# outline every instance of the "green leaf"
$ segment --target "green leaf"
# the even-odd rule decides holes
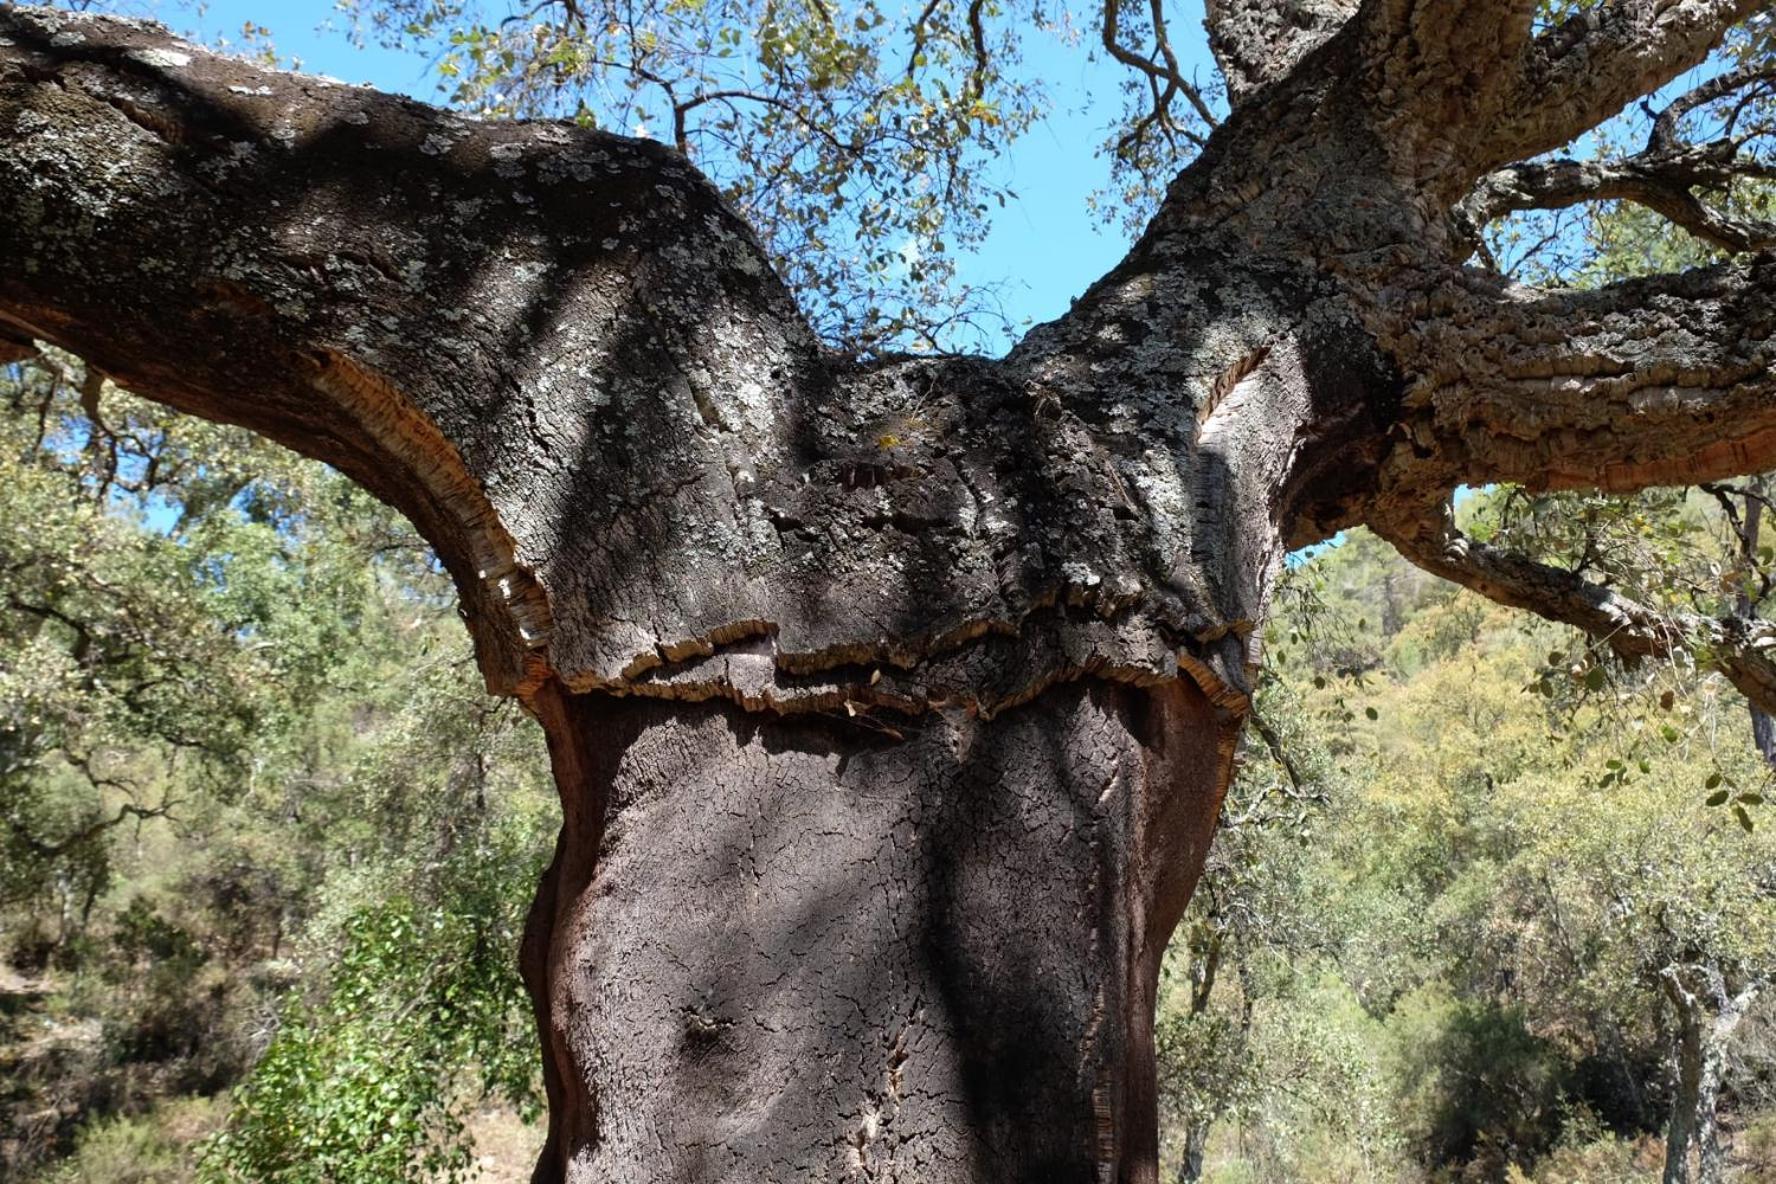
[[[1709,776],[1705,782],[1705,788],[1712,790],[1721,784],[1723,779],[1720,773],[1716,771]]]
[[[1733,812],[1743,830],[1751,834],[1755,829],[1755,825],[1750,815],[1742,805],[1736,804],[1733,807]]]
[[[1705,800],[1705,805],[1709,807],[1717,807],[1725,803],[1729,796],[1729,792],[1723,789],[1716,792],[1708,796]]]

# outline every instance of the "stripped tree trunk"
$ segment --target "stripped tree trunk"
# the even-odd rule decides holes
[[[520,698],[547,732],[565,823],[526,933],[523,962],[543,1040],[551,1123],[538,1181],[1157,1181],[1152,1021],[1158,960],[1201,868],[1246,711],[1274,579],[1285,551],[1368,521],[1428,569],[1607,636],[1622,652],[1657,652],[1692,632],[1746,693],[1776,704],[1776,679],[1751,626],[1648,616],[1581,577],[1493,552],[1451,532],[1442,509],[1458,483],[1492,481],[1623,490],[1776,466],[1769,260],[1582,293],[1529,291],[1467,267],[1477,196],[1502,201],[1493,171],[1562,144],[1698,59],[1754,3],[1687,0],[1536,33],[1528,0],[1475,7],[1327,1],[1293,6],[1211,3],[1213,41],[1238,105],[1122,264],[1003,359],[907,358],[856,364],[822,350],[748,229],[685,160],[664,147],[557,124],[471,122],[412,102],[214,57],[147,24],[0,7],[0,359],[56,343],[145,396],[256,430],[331,463],[410,516],[454,576],[490,689]]]

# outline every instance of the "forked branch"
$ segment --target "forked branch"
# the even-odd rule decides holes
[[[1549,565],[1472,539],[1455,528],[1446,502],[1412,516],[1372,518],[1371,526],[1415,565],[1493,600],[1580,629],[1627,662],[1689,652],[1702,664],[1718,670],[1751,702],[1766,712],[1776,711],[1776,625],[1749,617],[1714,618],[1691,612],[1660,612],[1572,570]]]
[[[1737,218],[1708,204],[1693,191],[1698,188],[1723,189],[1739,178],[1776,176],[1776,166],[1740,159],[1734,142],[1722,140],[1703,146],[1684,146],[1668,152],[1651,152],[1614,160],[1583,162],[1569,159],[1513,165],[1495,172],[1483,180],[1461,210],[1471,236],[1494,219],[1516,211],[1558,209],[1593,201],[1627,200],[1648,208],[1710,245],[1729,252],[1761,250],[1776,244],[1776,224],[1765,220]]]
[[[1763,250],[1776,243],[1776,222],[1732,216],[1705,201],[1696,191],[1724,192],[1739,180],[1776,178],[1776,166],[1746,150],[1748,142],[1772,130],[1764,127],[1739,128],[1744,109],[1776,87],[1776,65],[1765,63],[1725,73],[1683,94],[1655,115],[1647,147],[1637,155],[1589,162],[1570,159],[1518,163],[1498,170],[1482,179],[1457,212],[1468,242],[1490,221],[1515,211],[1559,209],[1591,201],[1627,200],[1645,206],[1709,244],[1728,252]],[[1710,143],[1694,144],[1682,140],[1682,119],[1701,108],[1729,99],[1736,100]]]
[[[1150,17],[1155,48],[1151,57],[1138,53],[1122,44],[1119,21],[1121,0],[1104,0],[1101,40],[1104,48],[1114,60],[1139,72],[1147,79],[1153,96],[1153,110],[1143,123],[1153,122],[1169,133],[1179,134],[1200,147],[1207,141],[1205,136],[1176,120],[1171,113],[1172,102],[1182,94],[1205,127],[1212,129],[1218,121],[1197,86],[1183,75],[1175,51],[1171,45],[1161,0],[1150,0]]]
[[[1758,62],[1722,74],[1701,84],[1675,99],[1655,117],[1647,151],[1677,151],[1681,145],[1680,131],[1682,120],[1696,110],[1742,92],[1749,97],[1768,92],[1776,80],[1776,63]],[[1729,125],[1722,133],[1731,137],[1735,129]]]

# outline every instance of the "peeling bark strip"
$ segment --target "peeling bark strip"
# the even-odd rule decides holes
[[[346,356],[330,352],[323,357],[314,380],[317,392],[353,418],[359,431],[448,515],[461,532],[463,550],[482,594],[498,608],[478,615],[487,630],[500,630],[481,647],[509,662],[516,652],[546,646],[552,625],[548,601],[531,573],[517,566],[515,544],[452,444],[392,384],[362,368]],[[539,662],[524,661],[509,689],[522,693],[535,687],[547,670]]]
[[[1200,870],[1246,711],[1274,579],[1285,551],[1370,522],[1418,563],[1500,600],[1579,625],[1630,655],[1696,643],[1755,701],[1776,709],[1770,635],[1742,622],[1660,618],[1583,578],[1461,539],[1445,518],[1450,490],[1480,480],[1621,491],[1776,467],[1776,264],[1766,257],[1584,293],[1528,291],[1463,263],[1484,220],[1506,209],[1628,195],[1739,248],[1767,240],[1692,205],[1693,192],[1743,168],[1735,153],[1680,142],[1682,111],[1746,81],[1726,76],[1672,106],[1643,155],[1603,166],[1529,164],[1702,59],[1751,0],[1618,0],[1537,32],[1530,0],[1462,6],[1416,0],[1209,0],[1208,28],[1234,104],[1127,259],[1003,359],[898,358],[858,366],[823,352],[750,231],[685,160],[663,147],[554,123],[482,123],[330,80],[267,72],[177,41],[154,25],[30,8],[0,7],[0,364],[54,342],[148,397],[256,430],[333,464],[408,514],[454,574],[489,686],[520,696],[546,729],[565,813],[561,841],[527,926],[522,962],[538,1013],[551,1115],[538,1180],[1155,1181],[1157,1167],[1151,1015],[1158,956]]]

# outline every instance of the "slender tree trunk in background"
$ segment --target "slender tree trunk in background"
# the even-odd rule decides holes
[[[1724,1184],[1726,1160],[1719,1129],[1719,1105],[1726,1067],[1727,1043],[1762,988],[1760,981],[1753,981],[1732,995],[1720,970],[1712,966],[1671,966],[1662,971],[1661,980],[1678,1022],[1674,1040],[1674,1089],[1667,1139],[1663,1184],[1689,1184],[1690,1144],[1696,1146],[1697,1184]]]
[[[1159,956],[1199,874],[1247,711],[1272,589],[1286,552],[1366,521],[1424,568],[1603,636],[1623,656],[1663,652],[1689,634],[1754,701],[1776,705],[1776,673],[1755,629],[1648,612],[1584,578],[1461,538],[1446,513],[1454,487],[1494,481],[1625,491],[1776,466],[1768,259],[1586,292],[1534,292],[1461,264],[1475,251],[1475,202],[1506,193],[1487,172],[1555,149],[1699,60],[1755,0],[1689,0],[1538,33],[1530,2],[1456,5],[1209,3],[1212,40],[1236,106],[1122,263],[1004,358],[898,357],[859,363],[823,349],[748,226],[670,148],[553,123],[474,121],[367,90],[223,60],[147,24],[0,6],[0,358],[19,359],[49,341],[146,397],[262,433],[330,463],[408,515],[451,572],[489,689],[522,701],[546,730],[565,823],[525,933],[523,961],[542,1036],[551,1121],[537,1180],[1153,1183],[1158,1177],[1152,1014]]]
[[[1184,1149],[1177,1176],[1178,1184],[1196,1184],[1203,1176],[1208,1139],[1212,1128],[1210,1122],[1192,1121],[1186,1124]]]
[[[1208,1013],[1227,953],[1227,934],[1219,926],[1221,919],[1213,916],[1205,925],[1199,918],[1200,927],[1190,935],[1190,995],[1187,1014],[1192,1021]],[[1209,1098],[1195,1097],[1182,1120],[1184,1142],[1176,1178],[1182,1184],[1199,1180],[1203,1175],[1209,1142],[1215,1123],[1229,1110],[1229,1101],[1223,1096]],[[1236,963],[1240,977],[1240,1016],[1237,1041],[1230,1046],[1234,1051],[1224,1053],[1231,1061],[1238,1061],[1248,1044],[1253,1018],[1253,995],[1249,987],[1246,963]],[[1199,946],[1198,937],[1206,938]]]
[[[1767,482],[1762,476],[1748,480],[1741,504],[1738,530],[1742,553],[1747,563],[1747,572],[1753,571],[1760,544],[1762,518],[1765,505]],[[1757,702],[1749,702],[1748,708],[1751,719],[1754,746],[1768,764],[1776,767],[1776,721]],[[1737,599],[1736,611],[1743,617],[1755,617],[1760,607],[1747,588],[1742,588]]]
[[[1758,704],[1748,702],[1748,709],[1751,714],[1751,741],[1764,756],[1764,763],[1776,766],[1776,720]],[[1746,555],[1755,557],[1758,552],[1758,540],[1764,524],[1764,501],[1766,484],[1763,478],[1755,478],[1751,483],[1751,493],[1746,494],[1746,528]],[[1759,605],[1749,604],[1749,596],[1743,596],[1739,616],[1755,616]]]
[[[1754,704],[1749,706],[1751,717],[1754,746],[1769,764],[1776,766],[1776,721],[1759,707]]]
[[[1703,1043],[1698,1092],[1696,1100],[1695,1142],[1697,1146],[1698,1184],[1724,1184],[1725,1156],[1720,1137],[1718,1106],[1724,1065],[1724,1050],[1718,1034],[1711,1034]]]
[[[1673,1039],[1673,1091],[1667,1126],[1665,1160],[1661,1184],[1690,1184],[1690,1148],[1695,1139],[1702,1074],[1702,1057],[1700,1025],[1693,1009],[1673,998],[1677,1024]]]
[[[1729,996],[1724,983],[1717,977],[1713,984],[1717,989],[1716,1000],[1720,1010],[1713,1016],[1704,1039],[1701,1085],[1698,1096],[1699,1184],[1724,1184],[1726,1177],[1726,1154],[1720,1138],[1719,1114],[1720,1096],[1727,1065],[1726,1057],[1728,1042],[1761,990],[1761,980],[1744,986],[1736,995]]]

